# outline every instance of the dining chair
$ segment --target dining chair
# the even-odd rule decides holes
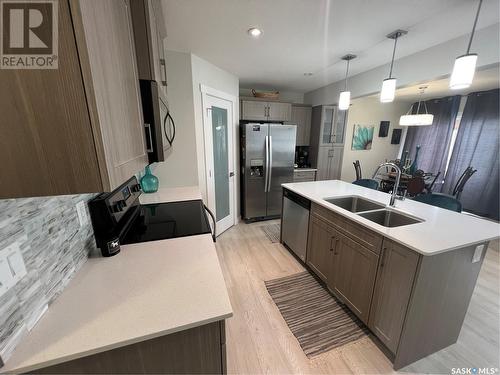
[[[356,180],[358,180],[362,179],[362,174],[359,160],[357,160],[354,162],[353,163],[356,175]]]
[[[462,212],[462,206],[461,202],[457,199],[451,196],[445,194],[437,193],[430,193],[428,194],[422,194],[412,198],[413,200],[431,205],[442,208],[457,212]]]
[[[373,179],[357,179],[357,180],[353,182],[353,184],[364,187],[369,188],[374,190],[378,190],[379,186],[379,182]]]
[[[477,172],[473,167],[470,166],[465,169],[463,173],[458,180],[453,190],[452,195],[458,200],[460,200],[461,193],[462,193],[466,183],[471,178],[473,174]]]
[[[429,193],[431,193],[434,186],[437,180],[441,173],[440,170],[434,177],[431,183],[427,184],[425,190]],[[434,176],[430,173],[429,173],[424,176]]]

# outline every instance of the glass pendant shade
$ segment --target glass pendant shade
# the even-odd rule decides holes
[[[338,105],[339,110],[345,110],[349,109],[350,103],[350,91],[343,91],[340,93]]]
[[[425,126],[432,125],[434,116],[431,114],[413,114],[409,115],[404,115],[400,117],[400,120],[399,125],[404,126]]]
[[[391,102],[394,100],[395,96],[396,82],[396,78],[388,78],[383,81],[381,92],[380,95],[380,102],[385,103]]]
[[[462,89],[466,88],[470,86],[473,80],[477,59],[477,54],[467,54],[462,56],[457,57],[455,61],[449,85],[450,89]]]

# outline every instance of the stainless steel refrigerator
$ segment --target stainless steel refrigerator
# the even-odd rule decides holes
[[[241,174],[241,213],[244,220],[251,221],[273,218],[281,216],[282,200],[282,191],[281,184],[292,182],[293,180],[296,134],[296,125],[285,125],[274,123],[256,123],[248,122],[240,124]]]

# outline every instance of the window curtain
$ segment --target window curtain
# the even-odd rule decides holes
[[[477,92],[469,94],[466,103],[444,184],[443,192],[451,194],[456,183],[463,172],[469,165],[478,170],[466,184],[460,199],[464,209],[480,215],[489,217],[499,220],[499,146],[500,140],[499,133],[500,129],[499,120],[499,89]]]
[[[408,127],[405,143],[403,150],[409,152],[408,157],[414,161],[417,146],[421,145],[417,161],[417,168],[427,172],[436,174],[441,171],[440,179],[444,176],[453,130],[460,103],[461,96],[457,95],[443,98],[429,100],[425,101],[429,113],[434,115],[432,126],[412,126]],[[418,103],[414,103],[412,113],[416,113]],[[436,184],[434,190],[439,190],[441,184]],[[421,103],[419,112],[423,113],[422,105],[425,103]]]

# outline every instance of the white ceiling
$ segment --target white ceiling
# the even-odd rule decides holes
[[[472,92],[483,91],[498,88],[500,76],[499,65],[488,69],[476,71],[473,82],[468,88],[460,90],[449,90],[449,78],[420,83],[421,84],[401,88],[396,90],[396,101],[415,101],[419,100],[421,90],[419,88],[423,86],[427,86],[422,95],[422,99],[428,99],[454,95],[465,95]],[[373,96],[379,96],[377,94]]]
[[[162,0],[167,26],[167,48],[178,51],[191,52],[230,72],[240,78],[240,86],[306,92],[342,79],[345,73],[345,63],[339,58],[347,53],[354,53],[359,57],[351,62],[350,76],[390,62],[394,42],[384,36],[397,29],[406,29],[410,32],[398,41],[397,58],[409,55],[465,34],[470,33],[478,1],[472,0]],[[484,0],[478,23],[478,29],[499,23],[499,0]],[[259,27],[264,31],[261,39],[252,39],[246,34],[249,27]],[[313,72],[313,76],[305,77],[304,72]]]

